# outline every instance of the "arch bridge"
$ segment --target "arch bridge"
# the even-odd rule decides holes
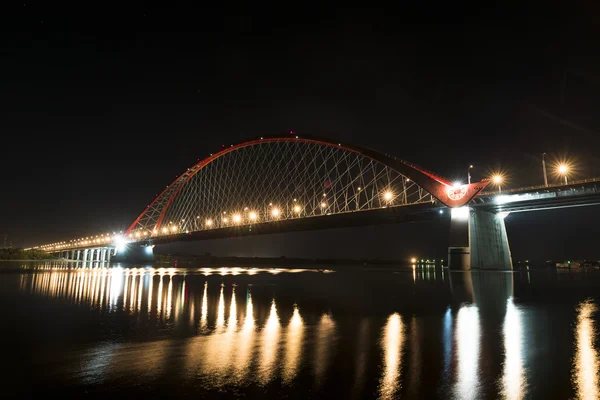
[[[483,263],[491,268],[511,268],[511,263],[503,220],[492,215],[482,218],[477,239],[469,234],[468,224],[453,222],[466,220],[460,216],[469,211],[466,207],[489,184],[489,180],[468,184],[456,184],[430,171],[386,153],[318,137],[285,135],[259,137],[222,148],[186,170],[154,198],[122,235],[103,235],[104,244],[117,246],[117,241],[132,254],[138,250],[141,255],[152,255],[151,247],[156,244],[187,240],[197,240],[244,235],[407,221],[437,217],[449,208],[452,215],[451,244],[448,261],[458,267],[470,267],[470,249],[479,238],[496,243],[500,256]],[[53,251],[67,251],[90,246],[88,238],[51,245],[47,249]]]

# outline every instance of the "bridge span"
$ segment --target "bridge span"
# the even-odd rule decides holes
[[[591,179],[564,184],[505,190],[501,193],[487,190],[490,180],[466,184],[450,181],[430,171],[390,155],[366,148],[339,143],[323,138],[288,135],[256,138],[233,145],[225,146],[186,170],[152,200],[125,232],[116,232],[59,242],[35,247],[70,258],[84,261],[133,260],[151,260],[154,245],[179,241],[215,239],[236,236],[416,221],[428,219],[450,218],[449,248],[448,259],[450,269],[513,269],[504,219],[509,213],[600,204],[600,179]]]

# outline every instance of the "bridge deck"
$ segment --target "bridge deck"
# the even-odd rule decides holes
[[[516,212],[542,210],[582,206],[600,205],[600,178],[596,178],[570,182],[567,184],[557,184],[546,186],[538,186],[521,188],[499,192],[483,192],[478,195],[471,204],[471,206],[480,207],[497,212]]]

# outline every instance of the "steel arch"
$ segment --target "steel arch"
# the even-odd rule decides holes
[[[402,176],[405,191],[409,191],[406,186],[410,180],[420,188],[444,205],[450,207],[459,207],[468,203],[489,184],[489,180],[484,180],[473,184],[456,187],[449,181],[440,176],[415,165],[390,155],[367,148],[339,143],[324,138],[308,136],[284,135],[286,136],[266,136],[241,142],[226,148],[200,161],[177,178],[151,202],[126,231],[126,235],[132,236],[133,232],[137,229],[150,236],[160,235],[162,226],[165,216],[184,188],[199,172],[221,159],[226,155],[244,149],[267,144],[284,143],[294,147],[300,147],[300,145],[313,145],[317,148],[337,149],[369,160]],[[409,205],[406,200],[403,205]],[[299,146],[292,145],[296,142]]]

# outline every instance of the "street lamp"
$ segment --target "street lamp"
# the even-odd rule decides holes
[[[499,193],[501,193],[501,185],[503,181],[503,176],[499,174],[496,174],[492,177],[492,181],[498,188]]]
[[[471,177],[470,170],[475,167],[473,165],[469,165],[468,172],[468,184],[472,183],[471,182]]]
[[[565,185],[568,184],[568,180],[567,176],[569,171],[569,168],[567,164],[562,163],[557,166],[557,170],[558,174],[563,176],[564,178]]]

